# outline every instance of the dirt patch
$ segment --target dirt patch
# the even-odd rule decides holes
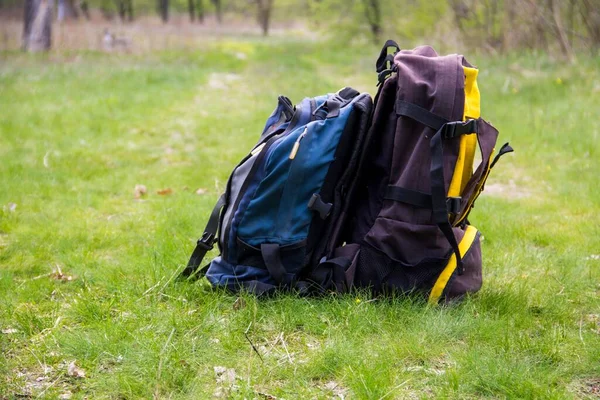
[[[208,83],[208,87],[215,89],[220,89],[222,90],[227,89],[231,86],[237,81],[241,79],[239,75],[231,73],[212,73],[209,77]]]
[[[507,199],[521,199],[531,197],[531,191],[524,187],[517,184],[512,180],[507,183],[487,183],[484,188],[484,191],[482,192],[482,196],[487,195],[495,197],[499,197]]]
[[[589,378],[580,380],[572,383],[570,386],[571,391],[578,395],[578,396],[592,398],[600,398],[600,377]]]

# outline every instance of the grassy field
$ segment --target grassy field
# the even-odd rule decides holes
[[[187,283],[175,281],[234,165],[255,142],[280,93],[297,100],[350,85],[375,94],[374,48],[342,48],[278,39],[267,41],[221,39],[193,52],[165,52],[143,55],[64,53],[33,57],[17,53],[1,53],[0,72],[0,400],[25,397],[90,399],[205,398],[261,399],[564,398],[592,398],[600,396],[600,144],[598,117],[600,106],[600,60],[580,58],[576,65],[526,55],[492,58],[478,54],[469,59],[481,68],[482,112],[501,130],[500,144],[508,140],[517,151],[499,163],[470,219],[484,234],[484,289],[457,306],[433,307],[406,299],[373,299],[363,294],[309,300],[285,296],[265,300],[214,293],[205,282]],[[145,185],[148,193],[138,200],[133,192],[136,185]]]

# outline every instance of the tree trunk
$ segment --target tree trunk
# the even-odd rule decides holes
[[[600,49],[600,10],[598,6],[597,1],[589,0],[582,0],[581,14],[589,36],[592,48],[596,51]]]
[[[125,0],[117,0],[116,3],[119,17],[121,21],[125,21],[126,17],[126,5]]]
[[[562,51],[565,56],[572,62],[574,61],[574,55],[571,47],[570,47],[568,38],[562,24],[559,7],[554,0],[549,0],[550,11],[551,11],[554,22],[554,29],[560,45]]]
[[[380,42],[381,30],[381,13],[380,0],[363,0],[365,8],[365,14],[370,27],[374,42],[377,44]]]
[[[510,50],[515,46],[515,31],[511,28],[513,25],[517,15],[516,6],[514,2],[508,1],[505,5],[505,17],[503,21],[502,28],[502,34],[503,50],[506,54]]]
[[[204,21],[204,4],[203,0],[198,0],[198,19],[200,23],[203,23]]]
[[[90,19],[89,6],[86,0],[80,2],[80,6],[82,13],[86,19],[87,20],[89,21]]]
[[[274,0],[256,0],[257,4],[258,14],[258,20],[260,25],[264,36],[268,36],[270,24],[271,13]]]
[[[57,9],[57,21],[61,22],[67,19],[72,19],[70,18],[76,19],[80,16],[78,12],[77,7],[73,0],[58,0]]]
[[[133,0],[125,0],[126,2],[126,6],[127,18],[129,22],[132,22],[134,20],[133,5]]]
[[[167,23],[169,18],[169,0],[158,0],[159,2],[159,12],[163,23]]]
[[[216,17],[219,24],[223,23],[222,22],[222,7],[221,0],[211,0],[213,4],[215,7]]]
[[[52,0],[25,0],[24,20],[23,41],[23,49],[27,51],[34,52],[49,50],[51,46],[52,5]]]
[[[195,6],[194,1],[196,0],[188,0],[188,10],[190,21],[191,22],[193,23],[195,19]]]

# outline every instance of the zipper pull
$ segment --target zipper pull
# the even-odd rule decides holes
[[[299,149],[301,139],[302,140],[303,139],[307,132],[307,128],[306,126],[303,132],[298,138],[294,144],[291,152],[289,156],[289,159],[292,160],[294,159]]]

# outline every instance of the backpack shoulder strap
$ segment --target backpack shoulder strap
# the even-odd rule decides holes
[[[214,207],[202,236],[197,242],[196,246],[185,269],[181,272],[180,277],[187,278],[194,276],[200,277],[203,276],[205,271],[200,271],[200,274],[195,274],[198,268],[208,251],[212,250],[216,241],[220,214],[222,209],[225,204],[225,193],[220,196],[220,197]]]

